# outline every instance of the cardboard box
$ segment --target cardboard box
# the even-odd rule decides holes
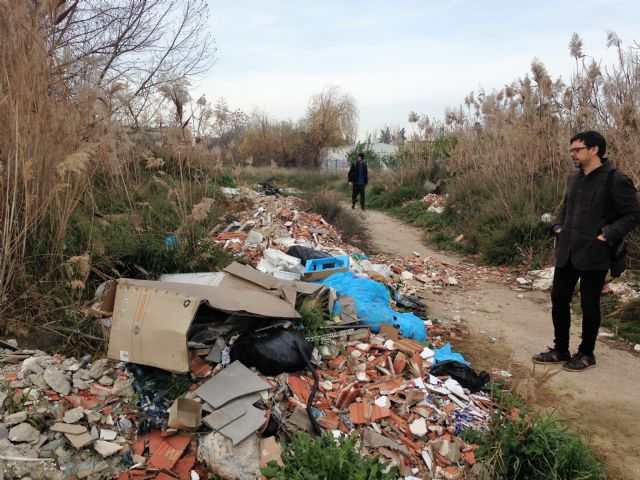
[[[295,297],[292,304],[258,286],[249,282],[241,288],[221,285],[217,287],[126,279],[119,279],[116,291],[107,358],[123,361],[153,366],[173,372],[184,373],[189,371],[189,354],[187,342],[187,333],[197,313],[202,309],[216,312],[221,321],[232,314],[262,318],[289,319],[300,318],[295,309]]]
[[[199,427],[201,423],[202,409],[201,404],[194,400],[183,398],[179,398],[174,401],[169,410],[168,426],[172,428],[193,430]]]

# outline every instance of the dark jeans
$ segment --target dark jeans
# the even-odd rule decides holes
[[[352,206],[355,206],[358,195],[360,195],[360,205],[362,209],[365,209],[365,189],[366,185],[362,184],[363,185],[359,185],[354,183],[352,186]]]
[[[582,328],[582,341],[578,349],[582,354],[592,356],[601,320],[600,303],[600,298],[607,271],[603,270],[583,271],[575,269],[569,261],[565,267],[560,268],[556,267],[555,270],[551,295],[552,303],[552,315],[555,338],[555,349],[563,352],[569,350],[570,312],[570,304],[578,279],[580,279],[580,296],[583,315]]]

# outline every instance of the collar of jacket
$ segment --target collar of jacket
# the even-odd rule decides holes
[[[590,172],[588,176],[591,176],[595,174],[606,173],[613,168],[613,166],[607,157],[604,157],[601,165],[595,169]],[[578,175],[583,178],[587,176],[582,169],[579,169],[579,171]]]

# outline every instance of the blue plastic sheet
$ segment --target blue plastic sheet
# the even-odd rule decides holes
[[[422,341],[426,339],[426,328],[422,319],[411,313],[403,313],[393,310],[390,305],[390,295],[387,289],[383,284],[367,278],[359,278],[349,271],[334,274],[315,283],[321,283],[336,290],[338,296],[345,294],[349,295],[354,300],[358,318],[376,334],[379,330],[381,321],[399,328],[404,337]],[[337,313],[335,307],[333,313]]]
[[[472,365],[467,361],[464,358],[461,354],[456,352],[452,352],[451,347],[449,343],[448,343],[439,349],[434,350],[435,354],[434,361],[434,366],[440,362],[451,360],[455,360],[468,366]]]

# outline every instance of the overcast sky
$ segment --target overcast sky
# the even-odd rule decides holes
[[[497,89],[526,74],[534,57],[541,59],[553,77],[570,77],[574,64],[567,48],[572,32],[577,32],[584,41],[584,52],[608,64],[614,57],[614,52],[606,47],[606,32],[613,29],[627,46],[640,38],[640,4],[639,0],[469,1],[465,0],[377,1],[210,0],[212,29],[217,48],[215,65],[196,87],[197,94],[205,93],[211,102],[223,96],[232,108],[240,108],[248,113],[257,108],[278,119],[298,119],[304,115],[310,96],[329,85],[337,85],[354,96],[360,113],[359,134],[362,139],[367,132],[385,125],[410,127],[406,119],[411,110],[441,119],[446,107],[459,106],[470,91]]]

